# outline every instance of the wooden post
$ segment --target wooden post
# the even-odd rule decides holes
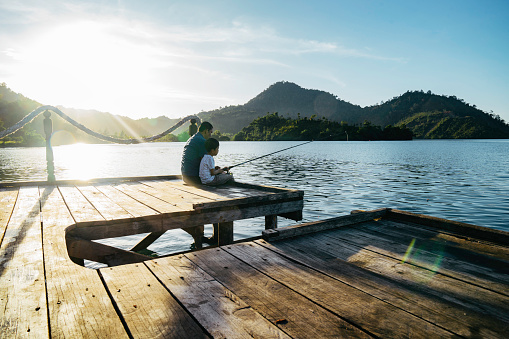
[[[218,233],[216,236],[218,240],[218,244],[219,246],[231,244],[233,243],[233,221],[229,222],[223,222],[218,224]]]
[[[182,229],[193,237],[196,250],[197,249],[202,249],[203,243],[204,225],[199,226],[183,228]]]
[[[46,156],[47,164],[48,182],[55,182],[54,167],[54,162],[53,153],[51,145],[52,126],[52,122],[50,118],[51,112],[47,110],[43,113],[45,118],[43,122],[44,126],[45,135],[46,143]]]
[[[162,232],[154,232],[150,233],[139,242],[133,247],[129,251],[135,252],[146,249],[149,246],[165,233],[164,231]]]
[[[266,230],[270,229],[274,229],[277,228],[277,215],[269,215],[265,216],[265,228]]]

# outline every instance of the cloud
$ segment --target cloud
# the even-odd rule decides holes
[[[44,103],[80,107],[117,109],[124,115],[143,109],[144,103],[150,100],[161,102],[161,107],[157,114],[164,114],[167,106],[183,105],[186,100],[192,108],[212,109],[225,104],[234,104],[239,93],[238,85],[252,83],[253,79],[261,79],[265,82],[284,80],[298,73],[329,81],[342,87],[346,86],[345,82],[320,67],[315,58],[354,58],[401,62],[401,59],[376,55],[372,50],[343,47],[336,42],[296,38],[283,35],[270,25],[255,25],[241,19],[197,25],[161,22],[120,7],[106,7],[90,3],[70,2],[46,2],[43,8],[33,2],[3,1],[0,5],[1,15],[0,35],[0,76],[10,86],[14,84],[19,91]]]

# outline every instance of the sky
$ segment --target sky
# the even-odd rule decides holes
[[[91,109],[134,118],[166,116],[177,118],[226,106],[244,104],[274,83],[281,81],[293,82],[304,88],[323,90],[351,103],[365,107],[389,100],[410,90],[422,90],[441,95],[453,95],[486,112],[493,112],[509,122],[509,0],[435,0],[421,1],[315,0],[311,1],[291,0],[230,0],[141,0],[94,1],[50,0],[0,0],[0,81],[13,90],[46,105]]]

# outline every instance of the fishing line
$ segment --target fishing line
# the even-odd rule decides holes
[[[223,168],[225,170],[229,172],[229,170],[235,167],[260,159],[271,155],[277,153],[293,148],[297,147],[313,142],[313,140],[296,145],[283,149],[264,155],[251,159],[235,165]],[[339,134],[330,135],[317,140],[324,140],[343,134],[341,133],[337,133]]]
[[[251,159],[235,165],[231,166],[228,167],[228,170],[235,167],[260,159],[271,155],[277,153],[293,148],[301,146],[312,142],[314,140],[310,140],[312,141],[309,141],[296,145],[283,149],[277,151],[264,155]]]

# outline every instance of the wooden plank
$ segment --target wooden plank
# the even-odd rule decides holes
[[[1,188],[0,191],[0,244],[1,244],[7,224],[11,216],[18,194],[19,188]]]
[[[217,189],[223,191],[222,194],[229,199],[245,198],[254,195],[254,193],[250,191],[230,185],[226,185],[222,187],[218,186]]]
[[[260,315],[241,299],[214,279],[184,256],[180,255],[171,257],[161,258],[146,262],[147,266],[193,316],[214,338],[290,338],[273,324]]]
[[[273,188],[269,190],[265,187],[260,186],[260,190],[255,189],[259,186],[249,185],[249,188],[239,187],[235,185],[229,185],[221,187],[214,187],[202,186],[198,187],[187,185],[180,181],[160,181],[144,181],[143,183],[157,191],[162,192],[172,189],[183,192],[183,194],[179,196],[170,195],[165,199],[166,201],[177,202],[184,200],[184,202],[193,202],[193,209],[214,208],[219,208],[227,206],[233,206],[241,204],[249,204],[268,201],[280,200],[301,199],[303,195],[303,191],[287,190],[280,190]],[[151,192],[156,195],[161,197],[161,193]]]
[[[264,186],[253,185],[235,182],[230,185],[227,185],[220,188],[215,188],[218,193],[221,191],[229,191],[228,199],[219,200],[214,202],[201,203],[197,203],[193,205],[195,209],[212,208],[219,208],[227,206],[246,204],[252,204],[262,202],[273,201],[278,200],[282,201],[287,200],[298,200],[303,198],[303,191],[280,189]],[[203,186],[198,189],[200,189],[207,186]]]
[[[404,235],[412,232],[413,236],[431,241],[443,243],[451,252],[467,250],[475,254],[480,254],[484,257],[488,256],[504,260],[509,262],[509,246],[505,246],[473,238],[447,232],[417,224],[407,222],[403,223],[387,219],[383,224],[391,226],[388,229],[391,233],[396,235],[400,234]]]
[[[165,201],[169,202],[185,209],[193,210],[193,204],[197,203],[208,202],[214,201],[208,198],[202,196],[176,189],[169,184],[168,185],[164,182],[152,181],[142,181],[140,182],[152,188],[153,195]]]
[[[208,336],[151,273],[142,263],[99,269],[101,274],[127,325],[131,334],[135,338],[208,338]]]
[[[23,337],[32,337],[49,338],[45,289],[40,212],[40,204],[38,187],[20,187],[18,197],[6,229],[0,250],[0,337],[4,338]]]
[[[65,234],[66,229],[74,222],[58,189],[47,185],[41,192],[42,204],[42,213],[45,265],[47,280],[48,313],[50,321],[51,337],[68,338],[123,338],[128,336],[108,294],[103,285],[97,271],[88,269],[77,265],[71,262],[66,249]]]
[[[150,233],[133,247],[130,251],[136,251],[147,248],[149,246],[166,232],[164,231],[157,231]],[[197,249],[202,249],[203,226],[186,229],[185,231],[192,235]],[[189,206],[184,206],[168,205],[172,207],[168,212],[172,212],[182,210],[185,208],[189,208]],[[143,185],[145,186],[139,186],[143,191],[147,190],[149,186]],[[157,195],[161,194],[156,190],[152,189],[152,194]],[[156,201],[157,205],[161,202]],[[176,187],[172,187],[172,189],[176,189]],[[166,207],[164,211],[168,211]],[[163,183],[168,184],[168,181]],[[146,195],[148,193],[142,192]],[[158,200],[158,198],[154,198]]]
[[[72,230],[72,235],[76,237],[91,240],[123,236],[143,233],[160,232],[172,229],[196,227],[196,226],[251,218],[278,213],[292,212],[303,208],[303,200],[299,201],[285,202],[258,206],[249,206],[238,208],[201,213],[191,212],[187,212],[164,214],[157,218],[151,217],[109,221],[97,221],[78,223]],[[162,219],[162,225],[158,222]]]
[[[220,201],[221,200],[229,199],[226,193],[229,191],[226,189],[221,189],[216,187],[210,186],[205,186],[205,185],[198,187],[186,184],[182,181],[167,181],[163,183],[170,187],[203,197],[212,200]]]
[[[305,237],[293,238],[278,242],[270,243],[263,240],[255,242],[298,263],[317,270],[404,310],[461,336],[472,337],[481,334],[485,337],[499,337],[507,331],[506,319],[493,316],[493,312],[498,313],[507,313],[501,301],[497,302],[498,295],[484,292],[480,295],[476,295],[477,288],[463,282],[439,275],[430,278],[423,269],[413,268],[408,265],[400,265],[395,261],[377,257],[375,264],[381,263],[387,270],[371,264],[368,268],[356,266],[357,262],[348,262],[350,257],[356,258],[356,250],[334,242],[331,238],[326,236],[327,232]],[[491,305],[491,313],[485,305]]]
[[[78,223],[69,227],[68,230],[68,234],[82,239],[91,240],[119,237],[138,234],[165,231],[162,226],[162,216],[157,216],[155,217],[146,217],[132,218],[117,220],[105,221],[107,220]],[[173,227],[177,229],[181,227]]]
[[[235,183],[218,186],[209,186],[205,185],[197,186],[188,185],[182,182],[174,181],[166,181],[160,180],[158,181],[150,181],[152,182],[151,186],[158,187],[155,185],[160,185],[181,190],[197,196],[208,198],[213,201],[204,202],[205,204],[212,203],[216,203],[220,202],[224,203],[231,200],[240,200],[255,197],[267,197],[272,195],[276,192],[270,192],[264,189],[260,185],[260,189],[255,189],[259,186],[252,185],[248,188],[240,187]],[[284,193],[289,194],[289,197],[294,197],[298,196],[290,192],[281,191],[279,193]],[[199,202],[194,205],[201,205]],[[148,184],[150,182],[144,182]]]
[[[104,218],[96,209],[83,195],[76,187],[72,186],[58,186],[58,189],[65,201],[65,203],[73,218],[75,222],[96,221],[101,221],[105,220]]]
[[[509,232],[505,232],[500,230],[492,229],[475,225],[448,220],[440,218],[391,209],[387,215],[387,218],[395,219],[396,220],[420,224],[439,229],[443,231],[449,231],[466,236],[477,238],[481,240],[485,240],[507,246],[509,243]]]
[[[97,210],[106,220],[120,219],[125,218],[130,218],[134,216],[129,213],[115,202],[105,195],[94,186],[78,186],[77,188],[85,197]]]
[[[66,240],[68,252],[70,257],[80,258],[106,264],[112,266],[140,262],[151,259],[151,257],[133,252],[124,250],[92,241],[67,236]]]
[[[342,257],[356,265],[380,274],[383,274],[391,279],[398,279],[403,278],[409,281],[425,283],[431,285],[438,282],[437,289],[444,291],[448,291],[459,296],[467,296],[484,307],[482,312],[486,313],[490,312],[497,316],[501,309],[506,309],[504,317],[509,321],[509,297],[503,293],[495,289],[487,288],[480,284],[474,284],[466,279],[463,279],[464,275],[448,270],[436,269],[441,263],[437,261],[436,267],[425,267],[416,265],[409,262],[409,260],[404,260],[381,254],[378,246],[370,246],[360,247],[340,239],[336,236],[333,237],[339,241],[341,249],[346,249],[346,252],[341,252]],[[331,241],[335,249],[339,251],[339,246],[337,246]],[[494,305],[493,309],[484,305]],[[459,264],[457,270],[463,269]]]
[[[234,207],[211,211],[204,211],[200,213],[194,213],[189,215],[175,216],[166,216],[163,220],[163,229],[181,228],[190,227],[187,225],[202,225],[246,219],[279,213],[292,212],[302,210],[303,206],[303,200],[298,201],[293,201],[251,206],[251,205]]]
[[[372,251],[395,259],[402,262],[406,262],[426,269],[432,272],[438,272],[442,274],[457,278],[485,288],[490,289],[509,296],[509,289],[507,269],[506,265],[500,265],[498,270],[494,270],[494,267],[485,267],[471,263],[468,255],[462,260],[450,258],[444,250],[444,246],[423,248],[421,243],[417,243],[421,248],[415,247],[416,243],[411,236],[407,238],[408,241],[400,243],[396,240],[391,239],[387,239],[380,233],[365,231],[362,229],[368,225],[377,225],[374,227],[379,227],[386,221],[380,221],[373,224],[366,223],[359,227],[345,229],[341,232],[331,234],[331,236],[344,242],[363,248],[368,248]]]
[[[418,248],[424,250],[428,249],[432,252],[440,251],[446,254],[448,258],[467,262],[473,264],[482,266],[500,273],[509,274],[509,246],[506,247],[472,238],[464,238],[441,232],[435,229],[428,229],[416,224],[410,224],[386,220],[381,224],[367,224],[362,229],[386,240],[408,245],[412,240],[414,243],[414,248]]]
[[[311,268],[300,265],[260,246],[252,243],[242,243],[225,247],[225,250],[273,279],[281,283],[325,308],[359,326],[367,332],[379,337],[394,338],[420,337],[425,338],[450,336],[451,333],[418,317],[362,291]]]
[[[114,186],[118,189],[134,199],[147,206],[161,213],[169,213],[174,212],[183,211],[183,209],[163,200],[160,199],[146,192],[147,186],[137,182],[135,183],[130,183]],[[144,188],[144,191],[140,190]]]
[[[159,212],[140,202],[121,191],[116,188],[109,185],[99,185],[95,187],[106,196],[108,197],[131,215],[135,216],[135,217],[160,214]]]
[[[159,189],[155,188],[148,184],[151,182],[140,182],[141,186],[136,187],[141,191],[167,203],[168,203],[177,207],[181,210],[189,211],[193,210],[192,204],[184,200],[176,195],[175,190],[164,191],[160,186]],[[151,184],[155,186],[155,182]]]
[[[386,214],[387,208],[372,211],[352,214],[318,221],[301,224],[293,225],[281,228],[264,230],[262,234],[265,240],[269,241],[273,241],[322,231],[351,225],[375,219],[381,218]]]
[[[276,187],[264,185],[256,185],[247,183],[235,182],[234,181],[233,185],[241,188],[253,189],[253,190],[269,192],[273,193],[292,192],[298,192],[302,197],[304,193],[304,192],[300,190],[291,189]]]
[[[256,311],[291,337],[302,338],[347,337],[370,337],[369,335],[332,313],[310,301],[306,297],[299,294],[237,259],[220,248],[193,252],[185,255],[199,267],[210,275]]]
[[[144,180],[172,180],[177,181],[182,179],[181,175],[165,175],[163,176],[151,176],[129,177],[100,178],[91,179],[83,181],[84,180],[58,180],[54,182],[42,181],[20,182],[4,182],[0,183],[0,188],[11,187],[34,186],[51,186],[55,185],[60,186],[69,186],[82,185],[85,183],[89,184],[100,183],[110,183],[114,182],[116,183],[137,181]]]
[[[292,201],[303,200],[300,198],[295,198],[297,197],[290,198],[284,195],[274,194],[266,195],[268,194],[262,194],[254,196],[248,197],[243,197],[232,199],[220,201],[206,202],[197,203],[193,204],[193,208],[197,210],[208,209],[214,209],[234,206],[238,206],[252,204],[261,204],[268,203],[276,201],[282,202],[283,201]]]

